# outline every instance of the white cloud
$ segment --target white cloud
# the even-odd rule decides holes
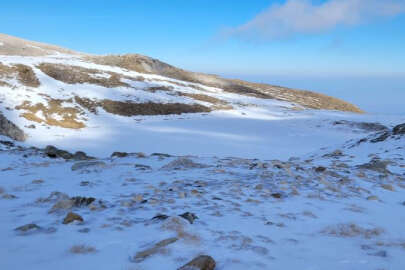
[[[250,21],[243,25],[227,30],[225,34],[228,37],[257,40],[270,40],[286,38],[300,34],[308,34],[321,33],[339,26],[352,26],[367,22],[381,18],[395,16],[405,12],[405,0],[328,0],[322,4],[316,5],[307,0],[287,0],[283,5],[273,5]]]

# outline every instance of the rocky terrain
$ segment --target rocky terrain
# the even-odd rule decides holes
[[[222,78],[212,75],[188,72],[142,55],[96,56],[0,34],[0,235],[0,269],[66,269],[179,269],[183,270],[268,269],[346,269],[399,270],[404,268],[405,240],[403,225],[405,218],[405,117],[363,114],[359,108],[346,102],[316,93]]]
[[[405,124],[373,133],[358,141],[349,141],[338,149],[326,148],[313,154],[282,160],[266,160],[235,158],[208,158],[193,156],[175,156],[157,153],[152,154],[116,152],[104,159],[89,157],[83,153],[71,154],[53,147],[42,149],[21,147],[3,141],[0,156],[1,223],[0,229],[4,239],[0,245],[5,269],[20,269],[29,264],[35,269],[69,268],[128,269],[161,269],[161,263],[168,269],[269,269],[273,268],[336,269],[402,269],[405,249],[405,237],[402,226],[405,216],[405,199],[403,192],[405,185]],[[200,265],[195,268],[184,267],[189,263]]]

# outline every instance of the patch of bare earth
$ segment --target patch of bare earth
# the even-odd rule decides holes
[[[15,107],[15,109],[26,111],[19,115],[25,118],[25,119],[39,123],[45,123],[52,126],[57,126],[65,128],[76,129],[84,128],[85,124],[78,120],[78,116],[82,113],[78,108],[70,107],[64,107],[62,104],[65,100],[49,99],[47,106],[41,103],[33,104],[29,101],[25,101],[20,105]]]
[[[202,105],[196,104],[170,103],[156,103],[152,102],[144,103],[134,103],[130,101],[116,101],[107,99],[101,100],[94,100],[86,98],[82,98],[77,96],[74,99],[76,103],[87,109],[89,112],[97,114],[97,108],[103,108],[107,112],[113,114],[124,116],[151,115],[168,115],[172,114],[193,113],[210,112],[211,109]]]
[[[193,113],[209,112],[212,110],[205,106],[197,104],[170,103],[155,103],[151,102],[145,103],[137,103],[117,101],[109,100],[106,99],[99,102],[100,106],[106,111],[110,113],[119,115],[124,116],[147,115],[168,115],[172,114]]]
[[[36,87],[40,86],[40,83],[34,72],[31,67],[24,65],[20,64],[9,66],[4,65],[0,63],[0,78],[10,79],[16,77],[20,83],[21,83],[26,86],[31,87]],[[0,81],[0,85],[9,86],[9,84],[5,82]]]
[[[37,66],[42,72],[56,80],[58,80],[68,84],[82,84],[86,83],[93,84],[109,88],[116,87],[131,87],[128,84],[121,81],[122,75],[112,72],[106,72],[94,69],[89,69],[77,66],[72,66],[60,64],[42,63]],[[101,76],[96,76],[102,73],[106,73],[109,77]]]

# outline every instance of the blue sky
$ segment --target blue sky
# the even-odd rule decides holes
[[[58,45],[80,51],[99,54],[116,53],[139,53],[154,57],[185,69],[220,74],[233,77],[250,78],[268,82],[279,81],[288,83],[288,79],[305,78],[309,80],[315,78],[341,78],[354,77],[358,79],[395,77],[396,81],[405,78],[405,0],[281,0],[277,1],[263,0],[241,1],[219,0],[110,0],[65,1],[45,0],[1,1],[0,32],[24,38]],[[306,84],[300,88],[312,87]]]

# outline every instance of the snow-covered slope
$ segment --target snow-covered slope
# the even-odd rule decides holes
[[[403,228],[405,220],[405,124],[405,117],[359,114],[360,110],[351,104],[315,93],[225,79],[210,75],[187,72],[147,57],[136,55],[114,56],[91,56],[48,45],[0,35],[0,269],[29,269],[177,269],[195,257],[211,266],[191,269],[217,270],[258,269],[375,269],[404,270],[405,234]],[[52,145],[77,153],[72,153],[45,145]],[[213,257],[197,257],[203,254]]]
[[[261,157],[285,157],[306,152],[314,148],[319,148],[332,139],[338,143],[349,138],[343,133],[330,132],[327,124],[324,129],[313,129],[327,119],[356,118],[361,116],[347,113],[320,111],[326,109],[360,112],[355,106],[333,98],[314,93],[267,85],[252,84],[240,81],[222,79],[216,76],[189,72],[178,69],[154,59],[138,55],[116,56],[91,56],[44,44],[27,41],[0,34],[0,41],[4,44],[0,48],[0,112],[27,133],[27,144],[38,146],[51,144],[70,150],[84,150],[94,155],[105,156],[116,150],[122,151],[167,152],[178,154],[227,155]],[[302,149],[300,140],[309,134],[313,139]]]

